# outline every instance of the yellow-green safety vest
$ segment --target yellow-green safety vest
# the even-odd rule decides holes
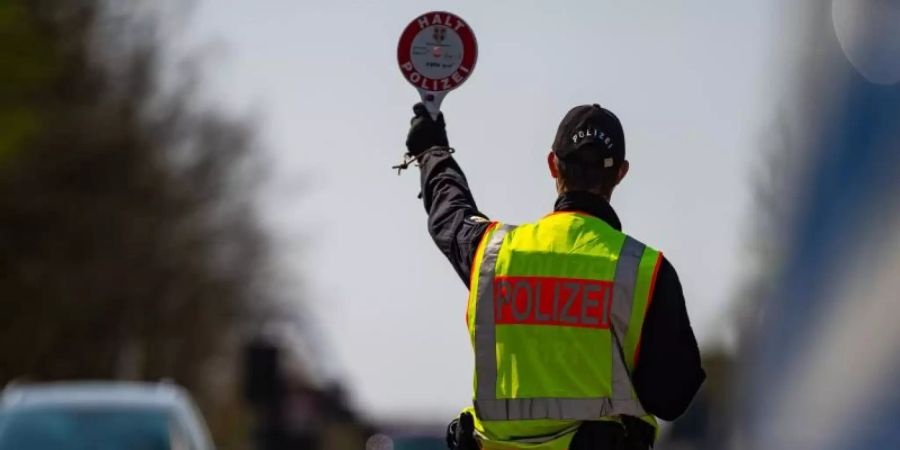
[[[474,415],[477,436],[484,449],[506,449],[559,450],[567,448],[581,421],[618,421],[621,415],[638,417],[658,429],[656,419],[643,410],[630,380],[639,351],[641,332],[662,254],[619,231],[598,218],[579,212],[556,212],[531,225],[512,226],[493,222],[479,245],[472,268],[467,315],[468,328],[475,355],[474,404],[465,410]]]

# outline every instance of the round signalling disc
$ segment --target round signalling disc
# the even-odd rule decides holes
[[[468,24],[456,15],[446,12],[428,12],[411,21],[401,35],[398,46],[398,62],[403,76],[419,91],[423,101],[434,118],[440,110],[440,104],[447,92],[458,87],[471,75],[477,60],[477,43],[474,34]]]

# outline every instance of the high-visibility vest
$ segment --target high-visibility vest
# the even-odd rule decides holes
[[[467,321],[475,356],[474,405],[466,410],[475,416],[476,433],[484,449],[514,448],[559,450],[567,448],[581,421],[619,421],[620,415],[636,416],[658,429],[655,418],[644,411],[635,393],[631,379],[640,346],[640,336],[662,254],[615,229],[596,217],[576,212],[556,212],[533,224],[515,226],[493,223],[478,246],[471,274]]]

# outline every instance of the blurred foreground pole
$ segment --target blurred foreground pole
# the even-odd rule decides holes
[[[859,450],[900,448],[900,328],[897,324],[900,308],[900,93],[900,2],[887,0],[836,0],[832,2],[806,1],[793,3],[793,34],[786,41],[797,50],[784,56],[797,66],[786,91],[787,103],[779,128],[772,137],[771,175],[780,191],[769,192],[771,222],[760,235],[758,246],[771,248],[750,303],[743,343],[748,351],[742,365],[741,403],[732,442],[735,449]]]

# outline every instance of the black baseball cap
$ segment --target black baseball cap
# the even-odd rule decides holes
[[[585,151],[596,152],[596,159],[602,161],[604,168],[621,165],[625,158],[625,142],[623,129],[619,120],[613,113],[597,104],[577,106],[571,109],[561,121],[555,139],[551,148],[560,160],[565,160],[576,152]]]

